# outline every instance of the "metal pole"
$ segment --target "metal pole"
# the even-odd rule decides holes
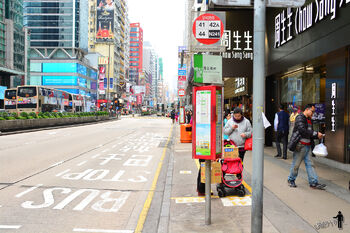
[[[109,76],[110,70],[110,59],[111,61],[110,56],[110,42],[108,45],[108,62],[107,77],[108,75],[107,82],[106,98],[107,102],[107,111],[110,112],[109,110],[110,106],[109,101],[109,96],[110,80],[110,74]]]
[[[262,233],[263,213],[263,175],[264,141],[264,131],[262,119],[262,113],[264,104],[265,76],[265,28],[266,0],[254,0],[254,50],[253,73],[253,147],[252,192],[251,224],[251,233]]]
[[[211,160],[205,160],[205,225],[211,225]]]

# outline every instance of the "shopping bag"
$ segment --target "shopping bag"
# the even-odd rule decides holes
[[[317,156],[319,156],[324,157],[328,155],[327,148],[323,143],[319,143],[321,144],[316,145],[312,152],[314,154]]]
[[[252,151],[253,141],[252,137],[248,138],[247,138],[245,142],[244,149],[244,150],[248,151]]]

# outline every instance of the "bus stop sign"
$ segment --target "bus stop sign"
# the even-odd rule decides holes
[[[224,27],[223,23],[219,17],[213,14],[207,13],[202,15],[201,15],[195,19],[192,30],[193,30],[194,37],[195,37],[197,41],[203,44],[209,45],[217,43],[221,38],[223,34],[224,30]]]

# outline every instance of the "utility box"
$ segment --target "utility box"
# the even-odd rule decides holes
[[[222,111],[223,107],[222,94],[222,86],[203,86],[201,87],[193,87],[193,107],[194,112],[192,128],[192,136],[193,134],[192,143],[193,144],[192,155],[193,159],[198,159],[215,160],[222,157],[222,121],[223,116]]]

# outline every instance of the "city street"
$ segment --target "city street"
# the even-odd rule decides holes
[[[167,144],[170,140],[171,126],[170,119],[160,118],[123,118],[122,120],[90,125],[2,136],[0,146],[0,232],[94,232],[134,232],[135,228],[142,229],[147,214],[145,202],[151,200],[152,196],[160,170],[161,162],[165,156]]]

